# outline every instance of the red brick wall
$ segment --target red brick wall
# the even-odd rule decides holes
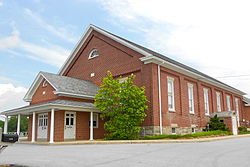
[[[244,121],[249,121],[250,123],[250,106],[244,106],[243,111],[244,117],[242,118],[246,120]]]
[[[232,110],[235,110],[235,98],[239,98],[239,109],[241,114],[241,107],[242,103],[241,101],[241,97],[235,94],[214,86],[197,80],[163,67],[161,67],[161,80],[162,102],[162,110],[163,126],[169,126],[172,124],[178,124],[179,127],[184,127],[191,126],[191,124],[195,124],[199,127],[205,127],[208,121],[209,121],[209,117],[205,115],[205,111],[204,96],[203,88],[208,89],[209,99],[209,113],[217,112],[216,92],[221,92],[221,101],[222,111],[226,111],[227,107],[226,106],[226,95],[231,95],[231,106]],[[169,111],[168,112],[167,77],[171,77],[174,78],[175,106],[175,112]],[[188,95],[187,84],[189,83],[193,84],[194,92],[194,102],[195,114],[190,114],[188,107]],[[154,116],[158,118],[159,112],[153,112],[157,115]],[[153,125],[159,126],[159,121],[155,121],[157,123]],[[157,90],[157,87],[152,88]],[[158,103],[158,101],[155,102]],[[156,68],[158,67],[153,67]]]
[[[55,111],[54,116],[55,119],[54,122],[55,120],[54,125],[55,123],[54,128],[54,140],[55,142],[60,141],[64,141],[64,116],[65,112],[63,111]]]
[[[31,104],[41,103],[44,102],[52,100],[57,98],[59,97],[52,92],[55,90],[55,89],[48,83],[46,87],[43,87],[43,81],[45,80],[43,80],[37,89],[32,98]],[[45,94],[42,93],[45,92]]]

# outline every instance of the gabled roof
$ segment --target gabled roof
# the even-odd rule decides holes
[[[80,49],[92,31],[95,31],[114,40],[115,41],[145,56],[145,57],[141,58],[141,59],[145,64],[150,63],[154,63],[159,64],[164,67],[172,69],[183,74],[202,81],[233,92],[240,95],[245,95],[245,93],[228,85],[209,76],[201,72],[183,64],[167,57],[161,54],[156,52],[137,44],[127,40],[123,38],[113,34],[96,26],[92,25],[89,25],[89,26],[81,38],[72,52],[59,71],[59,75],[62,75],[66,70]]]
[[[44,72],[39,72],[35,80],[30,88],[24,98],[25,101],[31,101],[33,95],[43,79],[44,79],[55,89],[54,93],[59,95],[60,96],[66,96],[82,98],[93,99],[99,88],[97,85],[90,81],[73,78],[65,76],[61,76],[61,75]]]

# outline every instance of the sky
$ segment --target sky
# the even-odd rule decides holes
[[[247,0],[177,0],[173,1],[169,0],[72,0],[68,1],[64,0],[59,1],[55,0],[0,0],[0,112],[9,109],[22,106],[26,104],[22,99],[35,78],[39,71],[44,71],[53,73],[57,73],[62,65],[73,49],[89,24],[93,24],[113,33],[158,52],[207,74],[228,84],[250,95],[250,23],[249,19],[250,13],[250,2]]]

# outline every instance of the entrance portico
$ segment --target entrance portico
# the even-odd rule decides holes
[[[16,109],[4,112],[3,114],[6,115],[6,119],[5,124],[4,133],[7,133],[7,122],[8,116],[18,116],[17,127],[17,133],[20,133],[20,119],[21,115],[29,116],[29,132],[28,139],[32,142],[44,140],[52,143],[56,141],[73,140],[85,139],[92,140],[94,139],[94,125],[93,113],[98,113],[98,110],[94,107],[93,103],[84,102],[80,101],[62,100],[56,100],[43,103],[31,105]],[[88,132],[88,139],[87,137]]]

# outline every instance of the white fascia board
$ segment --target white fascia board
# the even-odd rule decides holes
[[[55,94],[59,96],[74,97],[76,98],[89,99],[93,100],[94,98],[94,96],[87,95],[81,94],[77,94],[65,92],[54,91],[54,95]]]
[[[25,102],[30,102],[32,101],[32,97],[39,86],[40,85],[43,78],[56,90],[57,90],[55,86],[40,72],[39,72],[37,76],[31,86],[26,94],[23,99]]]
[[[212,80],[200,75],[193,72],[185,69],[172,63],[166,61],[154,56],[150,56],[152,57],[143,57],[139,59],[144,62],[144,64],[154,63],[157,64],[161,64],[161,66],[165,67],[180,73],[196,79],[199,80],[200,80],[213,85],[224,89],[235,93],[242,96],[243,95],[245,95],[245,93],[235,89],[228,87],[227,86],[220,83]],[[164,62],[164,64],[161,63]]]
[[[42,105],[39,105],[31,107],[27,109],[28,108],[15,109],[3,112],[2,114],[6,116],[11,116],[19,114],[27,115],[33,112],[42,112],[49,111],[53,108],[59,110],[70,110],[77,111],[88,112],[92,111],[95,112],[99,112],[99,111],[96,107],[92,108],[86,108],[79,106],[66,105],[56,104],[46,104]]]
[[[39,73],[36,77],[34,81],[25,95],[23,99],[25,102],[30,102],[35,91],[38,87],[40,84],[42,80],[41,73]]]
[[[79,41],[78,41],[76,45],[66,60],[60,69],[58,73],[60,75],[62,75],[64,73],[68,66],[76,55],[80,49],[83,44],[86,40],[92,31],[93,29],[91,25],[89,25],[87,29],[86,29],[84,33],[81,37]]]
[[[152,56],[152,54],[150,54],[142,49],[131,44],[103,30],[93,25],[90,25],[82,36],[73,50],[70,55],[65,62],[57,74],[62,75],[68,67],[71,62],[74,58],[84,43],[93,30],[94,30],[105,36],[106,36],[123,45],[126,46],[131,49],[146,56]]]

